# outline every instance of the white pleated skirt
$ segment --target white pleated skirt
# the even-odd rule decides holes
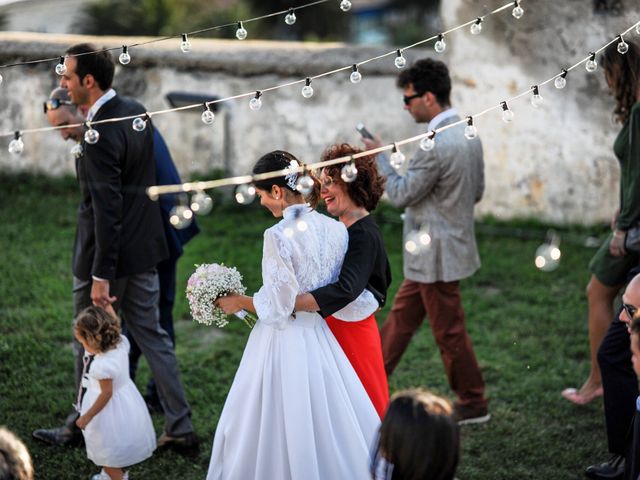
[[[207,480],[341,480],[370,479],[369,468],[370,450],[380,422],[378,415],[351,365],[322,317],[314,313],[297,313],[297,318],[280,330],[259,320],[251,333],[216,429]]]

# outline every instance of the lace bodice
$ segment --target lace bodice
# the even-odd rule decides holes
[[[262,267],[263,285],[255,295],[253,301],[260,321],[284,329],[294,310],[296,296],[337,280],[338,276],[347,247],[348,238],[345,226],[339,222],[312,210],[307,205],[295,205],[284,209],[282,221],[265,231],[264,236]]]

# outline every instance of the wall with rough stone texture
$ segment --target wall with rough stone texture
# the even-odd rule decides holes
[[[617,205],[618,166],[610,148],[620,127],[612,122],[613,99],[608,95],[601,70],[589,75],[582,67],[570,72],[566,89],[558,91],[550,84],[540,89],[546,103],[539,111],[531,107],[526,97],[512,103],[516,121],[504,125],[497,110],[475,120],[485,148],[486,194],[476,211],[480,215],[490,214],[501,218],[532,217],[559,223],[593,223],[608,220]],[[153,119],[166,138],[183,178],[188,179],[192,173],[226,166],[232,174],[245,174],[262,153],[278,148],[290,150],[306,162],[316,160],[324,147],[335,141],[357,142],[359,137],[353,126],[360,120],[387,142],[423,132],[402,109],[401,94],[393,85],[397,72],[391,57],[362,66],[363,82],[352,86],[347,71],[313,81],[314,97],[305,100],[300,94],[300,84],[264,94],[262,110],[255,112],[248,109],[248,97],[224,104],[213,126],[205,126],[200,120],[200,111],[166,114]],[[450,65],[454,84],[451,103],[464,115],[478,112],[529,88],[581,59],[623,29],[640,20],[640,6],[629,3],[620,15],[594,15],[591,0],[550,1],[522,1],[526,14],[517,22],[508,11],[486,19],[480,36],[471,36],[465,28],[447,36],[447,50],[439,57]],[[386,52],[391,48],[247,41],[220,41],[192,39],[193,51],[182,55],[177,40],[131,49],[132,64],[117,69],[115,88],[121,93],[138,97],[151,111],[167,108],[166,93],[184,91],[227,97],[304,78]],[[3,69],[4,82],[0,88],[0,131],[47,126],[40,103],[57,81],[52,64]],[[73,172],[68,143],[64,143],[56,132],[25,135],[25,154],[14,158],[6,150],[9,138],[0,140],[0,169],[44,172],[55,175]],[[0,63],[59,55],[70,44],[87,40],[110,46],[132,43],[139,39],[10,33],[0,33]],[[473,0],[442,1],[442,22],[446,30],[505,3],[499,0],[485,1],[481,7]],[[406,51],[405,56],[411,61],[434,52],[431,48]],[[402,149],[408,154],[417,146]]]

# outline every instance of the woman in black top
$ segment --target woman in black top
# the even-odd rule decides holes
[[[391,281],[390,267],[379,228],[369,213],[374,210],[384,190],[384,179],[378,173],[374,158],[369,156],[355,159],[353,163],[358,171],[356,177],[350,183],[348,176],[342,174],[343,163],[326,167],[321,172],[321,195],[330,214],[337,217],[347,227],[349,238],[348,247],[339,277],[336,282],[299,296],[296,302],[296,311],[318,311],[326,320],[330,328],[355,370],[379,415],[383,416],[389,400],[387,379],[383,362],[380,335],[373,313],[385,305],[387,290]],[[330,146],[322,155],[323,161],[356,154],[362,150],[347,144]]]

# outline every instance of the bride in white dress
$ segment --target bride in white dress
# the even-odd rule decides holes
[[[369,478],[370,451],[380,422],[374,407],[351,365],[322,317],[318,313],[293,312],[296,296],[336,280],[347,248],[347,233],[343,224],[313,211],[295,189],[297,174],[255,182],[261,204],[282,220],[264,232],[262,268],[263,285],[254,296],[228,296],[216,303],[229,314],[243,309],[257,312],[259,319],[250,335],[216,429],[207,480],[288,480],[356,480]],[[296,158],[287,152],[275,151],[263,156],[254,166],[254,174],[286,169]]]

